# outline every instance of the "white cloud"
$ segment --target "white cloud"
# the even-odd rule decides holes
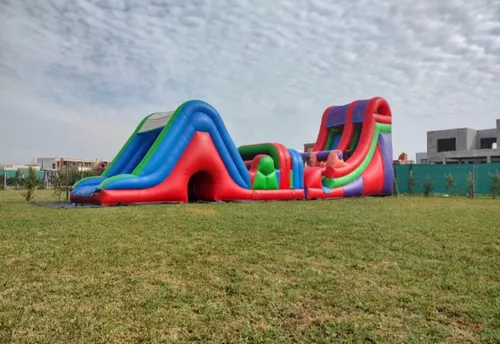
[[[297,1],[293,0],[260,1],[196,0],[171,4],[166,1],[35,1],[0,0],[0,161],[30,161],[33,157],[45,155],[64,155],[112,158],[141,118],[150,112],[172,109],[184,101],[193,98],[205,100],[219,109],[237,145],[265,141],[278,141],[295,148],[315,139],[323,110],[330,105],[347,103],[355,99],[377,96],[385,96],[392,106],[394,117],[394,153],[406,152],[410,154],[425,150],[427,130],[460,126],[483,128],[494,126],[500,106],[500,12],[493,2],[448,0],[437,1],[383,0],[359,0],[334,2],[326,0]]]

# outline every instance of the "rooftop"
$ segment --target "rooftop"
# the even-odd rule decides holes
[[[103,161],[103,159],[95,158],[87,159],[83,158],[79,158],[65,157],[53,156],[55,157],[40,157],[36,159],[39,160],[61,160],[73,162],[87,162],[91,161],[92,162],[96,162]]]

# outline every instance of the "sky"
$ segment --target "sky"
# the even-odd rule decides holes
[[[112,159],[143,117],[153,112],[173,110],[187,99],[201,99],[218,109],[236,145],[264,142],[279,142],[302,151],[303,143],[315,141],[323,110],[329,106],[346,104],[354,100],[381,96],[387,99],[392,109],[394,156],[405,151],[412,159],[417,151],[426,151],[426,131],[458,127],[493,128],[500,112],[500,0],[272,0],[153,0],[77,0],[0,0],[0,163],[26,163],[43,156],[61,156]]]

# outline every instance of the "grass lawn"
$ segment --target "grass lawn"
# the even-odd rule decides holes
[[[50,209],[27,204],[17,191],[0,191],[0,342],[33,343],[77,342],[85,343],[160,342],[172,343],[199,342],[229,343],[252,342],[281,343],[379,342],[388,343],[430,343],[443,342],[500,343],[500,201],[457,198],[379,198],[330,201],[167,205],[86,209]],[[49,199],[50,191],[37,191],[37,197]]]

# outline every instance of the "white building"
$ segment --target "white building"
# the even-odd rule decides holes
[[[82,171],[86,171],[93,170],[98,164],[102,163],[102,160],[98,159],[91,160],[85,159],[70,158],[56,157],[45,157],[41,158],[37,158],[37,164],[41,170],[62,170],[68,168],[72,170]]]

